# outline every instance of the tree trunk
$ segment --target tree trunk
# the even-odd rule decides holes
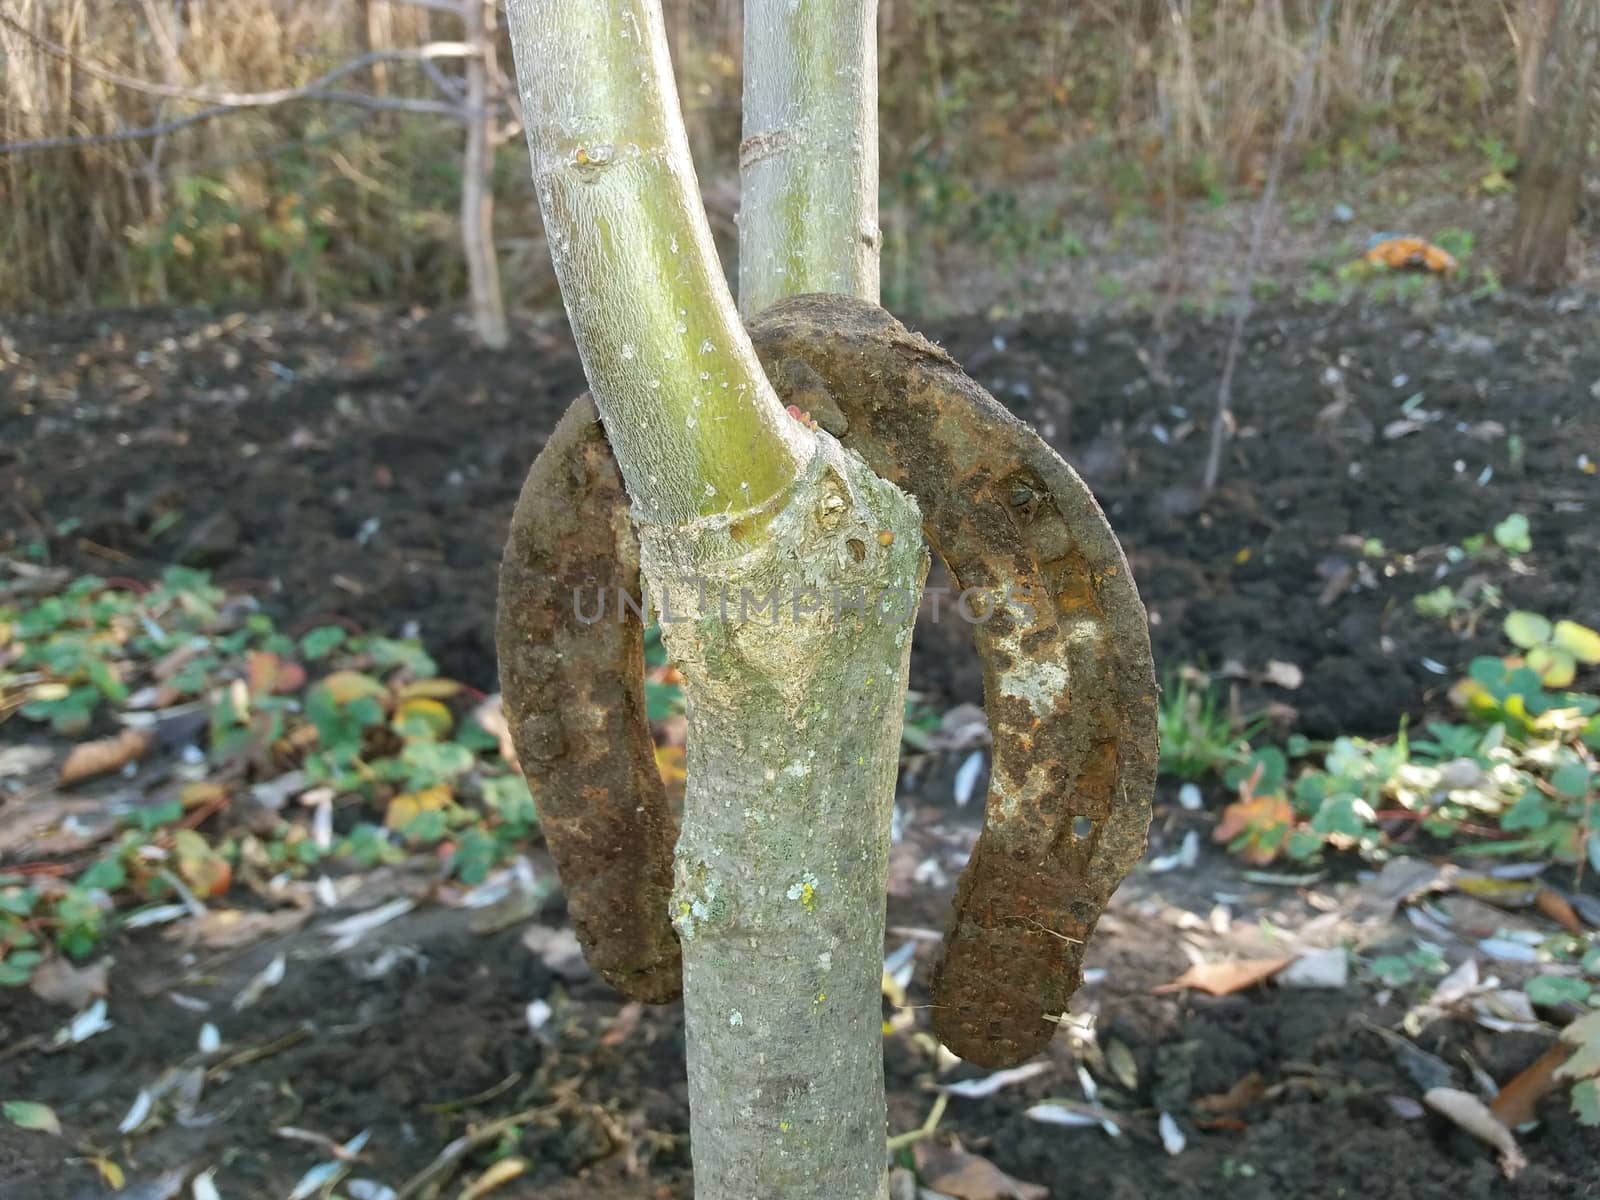
[[[887,1193],[880,1001],[887,851],[912,622],[926,564],[916,503],[836,443],[788,417],[760,366],[715,256],[677,101],[659,0],[572,4],[566,0],[509,0],[507,8],[527,121],[535,182],[556,269],[587,375],[639,526],[641,563],[669,650],[684,675],[689,721],[687,788],[671,912],[681,943],[696,1200],[884,1200]]]
[[[674,920],[682,947],[692,1145],[696,1200],[882,1200],[887,1194],[880,1000],[889,829],[909,657],[911,619],[927,565],[914,503],[828,439],[819,437],[819,453],[761,549],[748,552],[718,531],[642,529],[641,562],[655,598],[686,616],[698,615],[699,584],[705,580],[711,619],[663,620],[664,641],[685,677],[689,705],[687,793],[675,867]]]
[[[393,42],[392,32],[393,16],[388,0],[362,0],[362,31],[365,51],[370,52],[388,50]],[[389,64],[379,60],[371,66],[372,91],[375,96],[385,97],[390,94]]]
[[[1600,5],[1594,0],[1560,0],[1542,56],[1527,119],[1524,156],[1519,166],[1516,216],[1506,271],[1507,283],[1534,291],[1550,291],[1567,281],[1568,236],[1579,206],[1590,126],[1597,52],[1600,48]]]
[[[1518,24],[1518,90],[1514,150],[1520,161],[1527,153],[1529,130],[1536,104],[1540,72],[1559,0],[1523,0],[1521,20]]]
[[[491,123],[488,89],[494,51],[495,6],[487,0],[461,0],[466,42],[478,51],[465,60],[466,135],[461,200],[461,220],[463,248],[466,259],[474,327],[485,347],[503,349],[509,340],[493,236],[493,209]]]

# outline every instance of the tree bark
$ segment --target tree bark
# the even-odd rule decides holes
[[[465,110],[466,133],[461,198],[461,224],[474,326],[480,340],[490,349],[504,349],[509,339],[493,235],[493,210],[491,116],[488,100],[488,83],[493,67],[495,7],[489,0],[461,0],[466,42],[478,51],[465,59]]]
[[[878,139],[877,0],[747,0],[745,26],[739,275],[740,310],[750,317],[789,295],[822,292],[851,295],[876,303],[879,296]]]
[[[393,42],[393,15],[388,0],[362,0],[362,32],[365,49],[370,52],[390,49]],[[389,70],[386,62],[374,63],[371,74],[373,94],[379,96],[388,96],[390,92]]]
[[[670,651],[684,676],[689,718],[688,780],[671,911],[682,949],[696,1200],[884,1200],[887,1194],[880,1002],[887,848],[912,622],[926,564],[916,503],[824,434],[786,416],[738,317],[710,238],[673,82],[659,0],[509,0],[508,12],[541,211],[580,354],[639,525],[641,564]]]
[[[663,639],[684,676],[689,705],[687,790],[674,874],[673,916],[682,948],[692,1142],[696,1200],[884,1200],[887,1192],[880,994],[889,834],[913,615],[927,565],[915,504],[824,435],[812,464],[759,550],[746,550],[719,532],[641,527],[641,565],[663,615]],[[709,615],[699,616],[702,585]]]
[[[1569,234],[1579,206],[1596,82],[1596,60],[1600,45],[1600,5],[1594,0],[1560,0],[1541,59],[1525,130],[1525,154],[1519,166],[1516,216],[1505,275],[1507,283],[1536,292],[1554,290],[1566,281]]]
[[[1514,150],[1520,161],[1528,152],[1528,134],[1537,99],[1540,71],[1559,0],[1523,0],[1521,20],[1518,24],[1518,85],[1516,125],[1514,139]]]

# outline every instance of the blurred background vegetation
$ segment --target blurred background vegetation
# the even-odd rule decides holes
[[[244,91],[299,86],[365,52],[461,37],[455,15],[394,0],[6,0],[0,35],[0,143],[68,137],[96,142],[0,156],[0,310],[92,305],[459,302],[466,288],[460,239],[461,127],[452,119],[313,101],[258,108],[182,126],[162,136],[118,139],[129,130],[175,123],[201,106],[106,82],[106,71],[179,86]],[[889,304],[925,312],[952,306],[954,292],[1048,305],[1056,266],[1104,301],[1153,297],[1192,244],[1259,187],[1315,25],[1316,0],[881,0],[884,279]],[[1318,51],[1310,108],[1287,162],[1285,213],[1319,228],[1334,198],[1363,213],[1360,231],[1446,191],[1468,215],[1440,213],[1435,224],[1466,225],[1510,171],[1518,68],[1512,16],[1500,2],[1346,0]],[[687,120],[714,225],[730,250],[737,189],[741,31],[738,0],[665,0]],[[556,302],[521,136],[509,118],[495,158],[496,237],[508,301],[519,308]],[[446,65],[388,61],[349,78],[350,88],[399,97],[436,97]],[[1134,277],[1098,266],[1122,251],[1141,261],[1165,260],[1164,276]],[[1005,285],[970,292],[966,277],[979,269]]]

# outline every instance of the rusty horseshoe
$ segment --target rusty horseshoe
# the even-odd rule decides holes
[[[1043,1048],[1081,978],[1085,944],[1115,888],[1143,853],[1155,780],[1157,696],[1146,616],[1119,544],[1088,488],[1055,452],[963,372],[955,360],[872,304],[836,296],[800,296],[781,302],[753,321],[750,335],[783,402],[802,408],[878,473],[917,497],[927,538],[960,588],[995,598],[973,625],[994,748],[984,827],[960,881],[933,986],[935,1032],[954,1053],[983,1066],[1013,1065]],[[622,482],[589,397],[575,401],[535,462],[517,504],[501,570],[497,635],[504,706],[582,942],[593,968],[626,995],[653,1003],[672,999],[681,988],[680,955],[668,917],[677,822],[655,769],[644,702],[638,551]],[[615,619],[585,623],[573,589],[623,589],[635,605]]]

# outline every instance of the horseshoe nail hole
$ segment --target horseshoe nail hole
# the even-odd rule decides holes
[[[861,539],[849,538],[846,544],[852,558],[858,564],[864,563],[866,559],[866,545]]]
[[[1072,832],[1074,837],[1079,840],[1087,840],[1095,830],[1095,822],[1089,817],[1080,815],[1074,818],[1072,825]]]

